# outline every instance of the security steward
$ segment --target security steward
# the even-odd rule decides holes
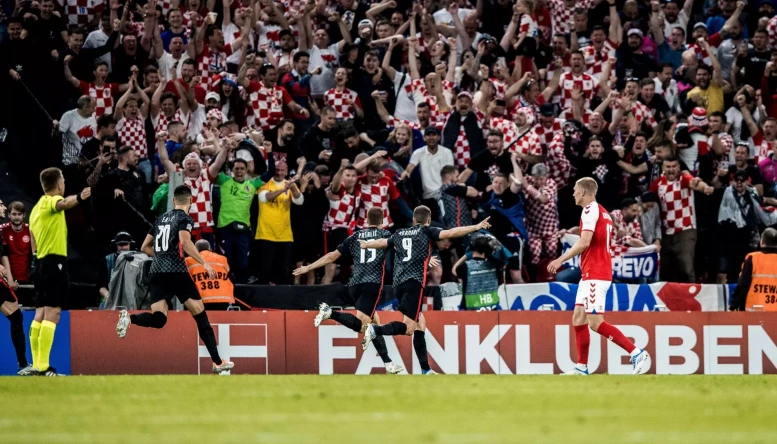
[[[472,258],[468,260],[465,254],[454,266],[454,273],[462,283],[462,310],[486,311],[496,309],[499,302],[498,291],[500,270],[489,257],[493,250],[488,236],[481,236],[474,239],[471,246]]]
[[[761,250],[747,255],[743,264],[739,279],[729,307],[730,311],[737,311],[752,310],[755,305],[763,306],[763,311],[777,312],[777,230],[768,227],[762,234],[760,242]]]
[[[196,286],[204,304],[206,304],[207,311],[218,310],[225,310],[235,303],[234,292],[234,286],[230,276],[230,270],[227,259],[223,256],[210,251],[210,246],[208,242],[204,240],[200,240],[195,243],[195,247],[205,260],[214,270],[216,274],[216,279],[210,279],[203,266],[196,262],[193,258],[189,257],[185,258],[189,273]]]

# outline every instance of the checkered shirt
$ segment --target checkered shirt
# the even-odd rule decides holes
[[[281,87],[275,86],[271,89],[267,88],[260,82],[251,82],[248,89],[248,101],[254,113],[247,115],[247,122],[250,127],[261,129],[263,131],[268,131],[277,126],[284,117],[283,108],[283,92]]]
[[[540,142],[542,148],[545,148],[550,145],[556,135],[562,133],[562,125],[564,121],[560,119],[556,118],[551,128],[546,128],[542,125],[538,124],[533,128],[533,132],[537,135]],[[563,147],[563,139],[562,141],[562,149]]]
[[[756,153],[754,161],[756,166],[763,159],[767,157],[771,152],[772,154],[774,148],[777,143],[777,140],[769,142],[764,138],[763,134],[760,130],[754,137],[753,135],[753,141],[755,145],[755,153]]]
[[[148,158],[148,152],[147,137],[145,127],[145,122],[143,118],[129,119],[125,117],[119,120],[116,126],[117,132],[122,145],[127,145],[133,148],[138,158],[141,159]]]
[[[516,140],[520,133],[515,123],[511,120],[499,117],[493,117],[490,119],[489,128],[501,131],[503,134],[504,147],[508,147]],[[514,147],[510,150],[514,152]]]
[[[199,178],[193,179],[186,176],[181,168],[177,166],[176,171],[183,173],[183,183],[191,188],[193,200],[189,213],[194,222],[194,229],[200,229],[214,226],[213,218],[211,194],[211,179],[208,167],[202,167]]]
[[[694,192],[690,187],[690,183],[693,178],[690,174],[685,173],[677,180],[669,182],[666,176],[663,175],[652,184],[650,188],[651,192],[656,193],[659,197],[662,219],[662,225],[666,235],[672,235],[687,230],[696,228],[696,220],[694,206]]]
[[[576,76],[571,72],[562,73],[557,93],[561,95],[560,104],[563,109],[572,108],[572,92],[575,87],[581,88],[585,99],[584,108],[586,109],[590,108],[591,99],[599,93],[599,82],[597,78],[585,73]]]
[[[413,96],[413,100],[417,104],[424,102],[428,103],[430,107],[430,119],[432,122],[445,121],[446,115],[440,112],[438,101],[436,96],[430,94],[426,88],[423,79],[413,79],[410,84],[405,87],[407,92]],[[442,84],[443,93],[453,90],[453,84],[443,79]]]
[[[629,239],[636,239],[643,240],[641,229],[639,223],[639,218],[636,218],[628,223],[625,220],[621,210],[615,210],[609,213],[613,221],[613,234],[617,233],[616,225],[625,230],[626,234],[621,237],[613,236],[615,243],[626,245]]]
[[[559,189],[567,185],[571,169],[571,165],[564,153],[564,134],[559,130],[547,148],[546,157],[546,164],[549,170],[549,177],[554,180]]]
[[[464,124],[464,118],[461,122],[457,138],[453,148],[454,161],[457,167],[466,167],[471,159],[471,155],[469,142],[466,136]],[[477,118],[477,122],[481,130],[486,126],[486,115],[476,107],[474,111]],[[451,114],[447,114],[449,119]]]
[[[167,17],[167,15],[172,8],[172,1],[170,0],[161,0],[157,3],[162,9],[162,13],[163,17]]]
[[[531,237],[548,236],[557,234],[559,229],[559,223],[557,205],[558,188],[554,179],[548,178],[544,186],[540,188],[535,188],[533,178],[525,176],[523,192],[527,198],[525,202],[527,229]],[[549,200],[545,203],[538,201],[541,195],[547,196]]]
[[[522,14],[520,18],[520,24],[518,34],[526,34],[526,37],[530,37],[536,39],[538,36],[538,26],[535,18],[530,14]]]
[[[325,103],[335,109],[337,119],[344,119],[351,120],[355,118],[355,110],[354,106],[362,107],[358,95],[355,91],[346,88],[342,91],[337,91],[337,88],[332,88],[324,94]]]
[[[185,114],[179,107],[171,119],[168,119],[164,113],[160,112],[156,119],[151,119],[154,126],[156,134],[162,131],[167,131],[168,124],[172,121],[178,121],[183,122],[184,126],[188,128],[190,114]]]
[[[657,123],[652,113],[648,107],[642,103],[638,101],[633,103],[631,110],[632,114],[634,115],[638,125],[642,125],[644,123],[648,123],[651,127],[655,127]],[[617,107],[617,101],[614,100],[610,106],[614,113]]]
[[[360,204],[360,187],[355,187],[353,194],[347,192],[342,184],[339,193],[339,200],[329,200],[330,208],[323,226],[324,231],[340,228],[346,228],[351,230],[355,227],[357,219],[356,211]]]
[[[113,95],[119,92],[119,84],[111,83],[106,83],[101,87],[97,86],[94,82],[88,83],[80,80],[79,90],[81,94],[90,96],[95,99],[96,108],[95,109],[95,118],[97,118],[104,114],[112,114],[114,102]]]
[[[187,11],[182,13],[183,16],[182,25],[187,30],[191,28],[192,21],[191,16],[195,13],[191,11]],[[204,18],[204,16],[198,14],[198,18],[197,20],[196,27],[198,27],[202,25]]]
[[[770,19],[767,24],[768,42],[768,46],[770,50],[777,50],[777,15],[776,15]]]
[[[505,96],[505,93],[508,88],[507,83],[500,80],[496,78],[490,78],[489,81],[494,85],[495,91],[495,100],[503,100]]]
[[[145,23],[141,21],[142,22],[131,22],[130,26],[137,37],[141,37],[144,35],[145,29]],[[161,25],[158,25],[160,32],[160,33],[165,31],[164,26],[160,24]]]
[[[383,211],[383,224],[381,228],[387,229],[393,225],[389,210],[390,195],[389,197],[390,178],[382,177],[377,184],[372,185],[364,181],[360,180],[356,187],[359,189],[360,203],[356,226],[363,229],[368,227],[367,218],[367,212],[373,207],[380,207]]]
[[[551,13],[552,27],[554,33],[570,34],[571,30],[569,25],[573,17],[574,9],[577,8],[590,9],[592,1],[588,0],[584,0],[575,3],[572,7],[568,8],[565,4],[563,0],[551,0],[547,3]]]
[[[615,57],[616,51],[615,45],[606,39],[601,50],[596,50],[592,44],[586,47],[581,50],[584,56],[586,68],[586,73],[593,76],[599,77],[602,74],[604,65],[606,64],[611,57]],[[613,64],[611,71],[610,79],[616,78],[615,67]]]
[[[227,71],[227,59],[233,52],[232,43],[224,45],[223,50],[212,53],[209,47],[205,45],[202,53],[196,58],[197,66],[197,71],[201,76],[201,84],[206,90],[210,90],[213,76],[221,73]]]
[[[581,120],[576,118],[575,118],[573,110],[570,108],[563,110],[559,116],[562,121],[569,120]],[[587,108],[583,110],[582,123],[588,126],[590,117],[593,113],[591,110]]]
[[[96,18],[100,16],[105,7],[105,2],[102,0],[64,0],[64,6],[68,20],[68,24],[74,26],[86,26]],[[63,0],[58,0],[62,2]]]
[[[389,116],[389,121],[387,125],[389,127],[396,127],[401,124],[408,126],[413,129],[423,132],[426,128],[422,128],[419,122],[415,121],[410,121],[402,119],[397,118],[393,116]],[[437,121],[430,121],[429,127],[435,127],[438,131],[442,132],[443,128],[443,122]]]

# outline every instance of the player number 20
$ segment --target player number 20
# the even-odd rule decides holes
[[[410,238],[403,238],[402,241],[402,245],[406,252],[406,257],[402,259],[403,262],[407,262],[410,261],[412,254],[412,239]]]
[[[360,252],[360,261],[362,264],[369,263],[373,262],[376,258],[377,253],[375,249],[361,249]]]
[[[159,228],[158,233],[155,240],[155,251],[167,251],[169,246],[169,241],[170,225],[164,225]],[[161,242],[161,247],[159,246]]]

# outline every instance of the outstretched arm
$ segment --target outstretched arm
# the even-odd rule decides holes
[[[322,267],[329,264],[333,263],[341,257],[341,253],[337,250],[335,250],[329,253],[328,253],[310,265],[304,266],[298,268],[293,271],[293,275],[296,276],[307,274],[308,272]]]
[[[489,217],[479,223],[479,224],[455,228],[441,231],[439,237],[440,240],[446,239],[450,239],[462,237],[482,229],[486,229],[490,228],[490,223],[488,223]]]

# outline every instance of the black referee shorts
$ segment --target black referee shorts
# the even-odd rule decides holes
[[[4,280],[0,279],[0,304],[7,302],[18,302],[18,299],[13,291]]]
[[[151,273],[148,278],[151,304],[164,300],[167,301],[168,306],[172,306],[172,298],[175,297],[183,304],[189,299],[198,300],[202,299],[191,277],[188,273],[175,272],[173,273]]]
[[[66,257],[57,255],[49,255],[38,260],[35,272],[35,279],[34,284],[36,303],[36,308],[47,307],[65,307],[68,299],[69,289],[69,277]]]
[[[409,318],[417,322],[421,311],[421,304],[423,293],[423,287],[420,282],[411,279],[393,287],[395,297],[397,297],[399,304],[399,311]]]
[[[382,285],[374,283],[361,283],[349,287],[349,294],[353,302],[356,309],[361,312],[372,318],[377,307],[380,296]]]

